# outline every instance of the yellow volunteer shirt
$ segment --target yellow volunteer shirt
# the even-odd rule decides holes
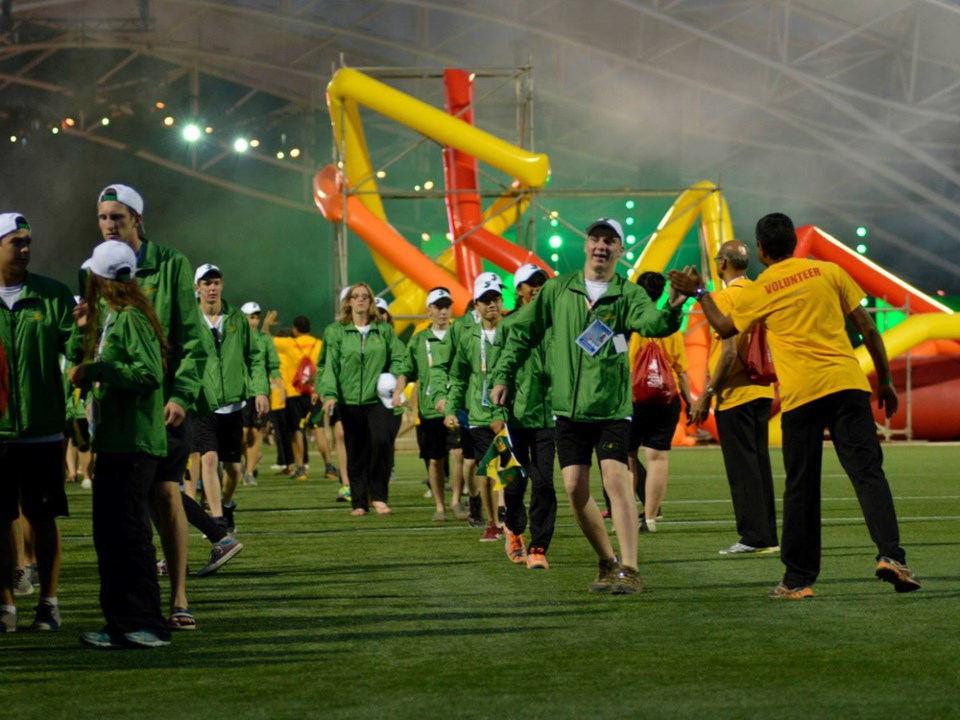
[[[310,335],[301,335],[295,338],[291,337],[278,337],[272,338],[280,360],[280,372],[287,397],[293,397],[301,394],[293,387],[293,377],[303,357],[308,356],[317,364],[323,341]]]
[[[723,388],[717,394],[717,410],[726,410],[759,399],[773,399],[775,394],[773,385],[768,386],[753,384],[747,376],[744,368],[743,361],[747,354],[752,332],[743,332],[736,336],[737,354],[723,384]],[[723,289],[712,294],[715,303],[723,314],[731,315],[742,289],[754,283],[746,278],[738,278]],[[712,340],[708,361],[708,372],[712,377],[719,361],[723,341],[714,333]]]
[[[634,333],[631,338],[629,353],[631,374],[638,354],[646,345],[652,342],[658,345],[671,366],[678,392],[680,392],[678,375],[687,370],[687,361],[684,340],[682,332],[678,331],[664,338],[652,338],[644,337]]]
[[[845,326],[845,317],[856,308],[865,295],[858,285],[838,266],[832,263],[792,257],[768,267],[752,285],[742,288],[730,315],[738,331],[743,332],[759,321],[765,322],[768,341],[780,384],[783,412],[825,396],[843,390],[855,389],[870,392],[871,388],[855,357]]]

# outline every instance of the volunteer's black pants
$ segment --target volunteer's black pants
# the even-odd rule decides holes
[[[556,448],[556,434],[554,429],[528,429],[510,428],[510,436],[513,443],[514,454],[529,476],[531,488],[529,515],[529,523],[531,532],[529,548],[539,548],[544,553],[548,550],[554,533],[557,508],[557,499],[553,476]],[[525,531],[527,524],[527,510],[523,502],[528,480],[523,478],[510,483],[503,490],[506,507],[506,524],[509,530],[518,535]]]
[[[715,414],[723,458],[731,494],[740,542],[756,548],[774,547],[778,545],[773,481],[768,446],[768,430],[772,399],[761,398],[727,409],[719,410]]]
[[[339,405],[339,411],[343,424],[353,508],[369,509],[369,501],[388,501],[388,487],[393,457],[393,414],[380,401],[369,405]]]
[[[93,490],[93,532],[100,579],[100,603],[106,622],[105,630],[113,636],[138,630],[150,631],[162,639],[169,639],[170,633],[161,611],[160,593],[148,506],[148,501],[159,458],[141,453],[102,453],[97,454],[97,470]]]
[[[905,563],[905,551],[900,547],[898,524],[891,492],[882,468],[882,453],[869,403],[869,392],[846,389],[809,402],[782,414],[783,451],[786,474],[781,546],[781,558],[786,567],[784,582],[791,587],[813,584],[819,574],[821,551],[821,494],[822,447],[824,428],[829,430],[839,461],[852,482],[871,537],[878,550],[878,556],[885,556]]]

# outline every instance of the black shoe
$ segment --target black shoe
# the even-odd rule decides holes
[[[226,525],[225,529],[228,534],[233,535],[236,530],[234,516],[236,506],[235,502],[230,502],[229,504],[225,503],[222,504],[223,514],[223,519]]]
[[[480,496],[471,496],[469,499],[469,513],[468,522],[471,527],[485,527],[487,523],[484,521],[482,511],[482,502]]]

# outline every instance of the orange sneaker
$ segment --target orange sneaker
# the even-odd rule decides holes
[[[519,564],[525,561],[527,557],[524,543],[522,535],[517,535],[511,532],[508,528],[504,527],[505,541],[505,550],[508,558],[514,563]]]
[[[784,599],[797,600],[811,598],[815,597],[815,593],[810,586],[805,586],[789,587],[783,581],[769,591],[768,596],[775,599]]]
[[[545,552],[542,548],[536,547],[529,550],[526,561],[527,569],[534,570],[545,570],[549,569],[549,564],[546,557]]]
[[[893,584],[896,592],[901,593],[909,592],[920,589],[921,585],[916,579],[912,570],[905,565],[891,558],[885,556],[881,556],[876,567],[875,574],[878,579]]]

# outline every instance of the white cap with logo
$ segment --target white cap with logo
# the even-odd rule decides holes
[[[390,373],[381,373],[378,379],[377,386],[377,392],[380,399],[384,406],[389,409],[393,409],[393,401],[392,397],[397,385],[397,377]]]
[[[135,277],[137,264],[135,252],[125,243],[115,240],[106,240],[95,247],[91,257],[84,263],[84,267],[97,276],[109,280],[129,280]]]
[[[12,212],[0,214],[0,238],[22,229],[30,230],[29,224],[26,218],[19,213]]]
[[[209,276],[220,278],[224,277],[219,267],[213,264],[207,263],[199,266],[195,272],[194,279],[195,284],[198,285],[200,281]]]
[[[352,286],[348,285],[341,289],[340,293],[339,298],[340,303],[343,303],[347,298],[351,290]]]
[[[605,217],[600,217],[587,228],[587,235],[589,235],[598,228],[605,227],[612,229],[616,234],[618,238],[623,239],[623,231],[620,222],[614,219]]]
[[[113,201],[119,202],[127,206],[133,210],[139,215],[143,215],[144,209],[144,201],[138,192],[128,185],[118,184],[112,184],[103,189],[98,196],[98,202]]]
[[[454,303],[452,297],[449,291],[445,288],[439,288],[439,287],[430,291],[427,296],[426,303],[428,307],[444,300],[448,300],[450,304]]]
[[[528,281],[539,273],[543,276],[544,280],[549,278],[548,273],[541,267],[533,263],[527,263],[518,268],[514,275],[514,282],[515,288],[519,288],[520,285]]]
[[[479,300],[485,293],[492,292],[502,295],[503,287],[502,282],[498,275],[492,272],[485,272],[478,275],[474,283],[473,296],[473,300]]]
[[[382,312],[389,312],[389,304],[386,299],[380,297],[376,297],[375,300],[376,307]]]
[[[257,303],[252,301],[248,301],[241,306],[241,312],[247,315],[257,314],[261,312],[261,307]]]

